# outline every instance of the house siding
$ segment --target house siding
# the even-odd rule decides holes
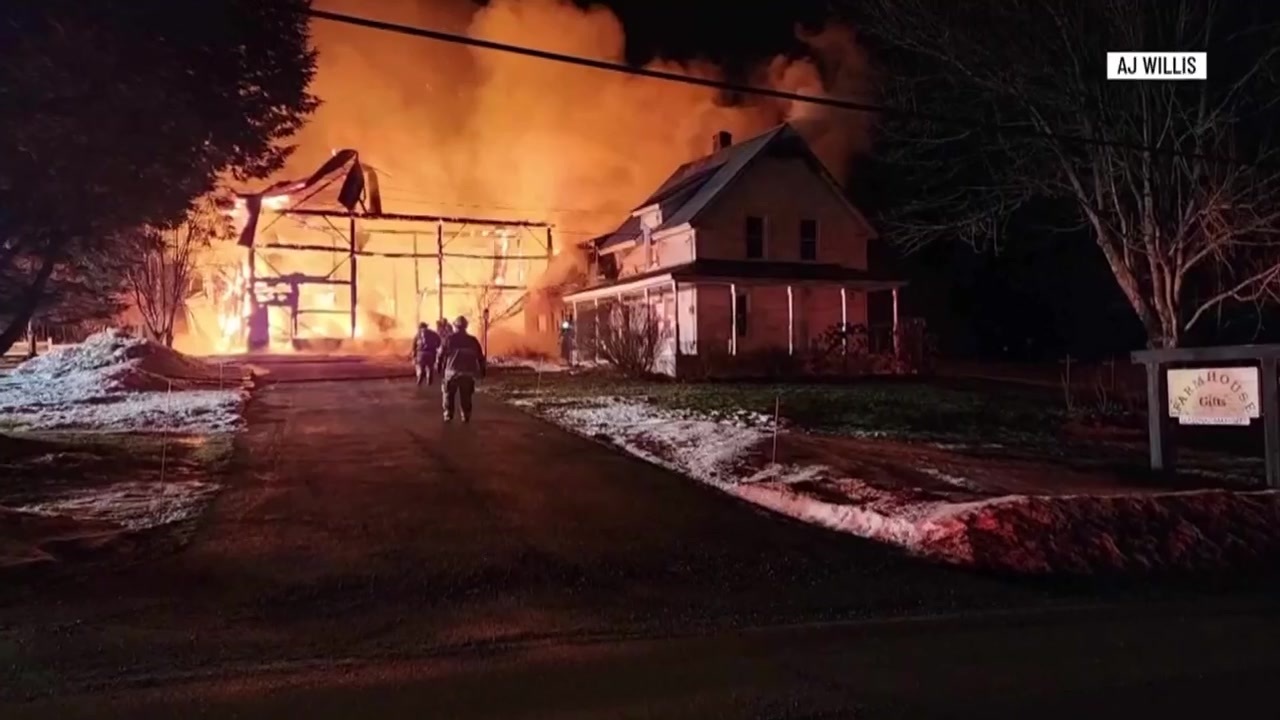
[[[738,292],[749,297],[746,333],[738,338],[738,353],[743,353],[767,351],[787,351],[790,326],[786,285],[754,285],[750,286],[738,286]]]
[[[798,332],[796,346],[797,352],[812,350],[826,332],[836,327],[842,321],[842,306],[841,287],[834,286],[824,286],[806,287],[798,296],[798,306],[797,313],[802,320],[799,324],[803,332]],[[845,294],[850,300],[856,293],[849,289]],[[849,322],[856,322],[851,314]],[[852,310],[853,303],[849,302],[849,309]]]
[[[650,262],[649,251],[642,239],[636,247],[620,252],[618,260],[619,279],[648,272],[658,268],[679,266],[691,262],[693,258],[693,231],[685,231],[653,240],[655,262]]]
[[[810,219],[818,221],[817,262],[837,264],[856,269],[867,269],[868,228],[825,181],[801,158],[766,156],[757,159],[711,204],[697,218],[697,257],[708,259],[746,260],[745,224],[747,216],[760,216],[766,219],[766,237],[763,260],[800,262],[800,220]]]
[[[696,286],[697,298],[697,328],[699,353],[726,354],[730,352],[732,327],[730,289],[728,284],[701,283]]]

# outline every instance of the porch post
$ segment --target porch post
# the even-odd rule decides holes
[[[892,322],[893,344],[894,353],[895,357],[901,357],[901,341],[899,329],[899,291],[897,287],[893,287],[892,292]]]
[[[731,315],[731,325],[730,354],[736,356],[737,352],[737,304],[736,283],[730,283]]]
[[[597,296],[594,300],[593,329],[594,333],[594,343],[592,357],[593,361],[597,361],[598,357],[600,342],[600,310],[599,299]]]
[[[578,301],[573,301],[571,309],[572,317],[572,326],[571,330],[572,334],[571,354],[569,360],[571,366],[575,366],[582,355],[578,346],[579,330]]]
[[[675,355],[677,366],[677,375],[678,373],[678,359],[682,351],[680,341],[680,310],[678,290],[678,282],[673,279],[671,287],[673,295],[674,331]]]
[[[847,290],[844,286],[840,288],[841,300],[841,324],[842,354],[847,354],[848,346],[848,323]]]
[[[793,289],[791,285],[787,285],[787,295],[788,323],[788,346],[789,354],[794,354],[794,319],[793,296]]]

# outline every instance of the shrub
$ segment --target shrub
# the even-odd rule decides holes
[[[605,362],[627,377],[644,377],[654,373],[659,353],[666,339],[661,322],[649,307],[617,302],[610,308],[606,321],[602,323],[597,351],[599,359]]]

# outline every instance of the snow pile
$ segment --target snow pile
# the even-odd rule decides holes
[[[107,522],[132,530],[141,530],[179,522],[196,517],[220,487],[216,484],[191,480],[193,481],[158,482],[128,481],[100,487],[82,488],[38,503],[12,508],[17,511],[47,516],[62,516],[82,521]]]
[[[609,441],[637,456],[702,481],[717,485],[735,482],[746,454],[770,436],[763,428],[769,418],[745,413],[731,422],[717,421],[695,413],[661,409],[643,402],[618,398],[594,398],[589,401],[541,402],[536,405],[537,410],[548,418],[581,434]],[[533,406],[533,401],[519,400],[515,404]]]
[[[148,341],[113,330],[96,334],[81,344],[64,346],[25,362],[0,379],[0,422],[22,429],[76,428],[125,431],[222,432],[236,428],[244,396],[239,376]]]
[[[841,481],[819,477],[809,482],[793,483],[768,482],[737,485],[729,490],[736,496],[793,518],[843,532],[900,546],[914,554],[939,560],[967,564],[972,555],[967,548],[965,515],[987,501],[960,503],[934,498],[921,491],[884,490],[856,480]]]
[[[1280,493],[1209,491],[1130,495],[986,495],[980,483],[930,467],[915,468],[954,489],[886,488],[843,476],[823,465],[783,466],[767,464],[772,418],[750,412],[717,416],[659,408],[640,399],[598,398],[572,401],[515,401],[576,432],[614,443],[636,456],[716,486],[747,501],[809,523],[902,547],[914,555],[961,566],[1016,573],[1097,573],[1222,567],[1280,557]]]

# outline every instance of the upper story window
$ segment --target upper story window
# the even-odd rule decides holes
[[[810,219],[802,219],[800,222],[799,237],[800,238],[799,253],[800,259],[804,261],[813,261],[817,259],[818,224],[816,220]]]
[[[762,259],[764,256],[766,223],[764,218],[759,216],[747,216],[745,224],[745,241],[746,259]]]

